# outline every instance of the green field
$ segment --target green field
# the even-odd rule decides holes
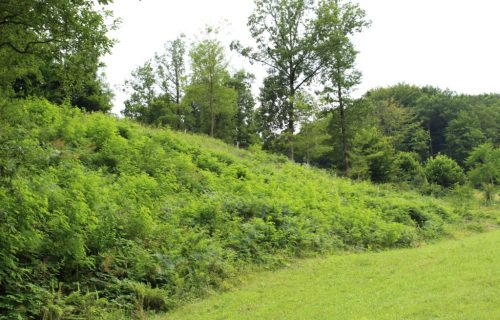
[[[284,270],[256,275],[238,290],[213,296],[200,302],[186,306],[171,314],[154,319],[316,319],[500,319],[500,230],[456,240],[449,240],[416,249],[401,249],[375,253],[354,254],[302,261]]]

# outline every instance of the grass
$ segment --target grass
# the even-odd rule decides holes
[[[353,254],[301,261],[287,269],[255,275],[237,291],[223,293],[184,307],[166,316],[157,316],[156,320],[194,319],[393,319],[500,319],[500,229],[461,239],[444,241],[417,249],[402,249],[373,253]]]

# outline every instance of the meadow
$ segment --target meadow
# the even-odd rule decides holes
[[[500,230],[459,239],[449,240],[415,249],[400,249],[381,252],[340,255],[305,260],[283,270],[254,275],[242,287],[237,290],[213,296],[203,301],[186,306],[166,316],[151,318],[156,320],[247,319],[449,319],[500,319],[500,249]]]

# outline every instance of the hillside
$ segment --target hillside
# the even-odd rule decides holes
[[[257,275],[240,290],[212,297],[205,301],[187,306],[167,316],[153,319],[184,319],[188,320],[209,319],[333,319],[498,319],[500,312],[500,252],[498,248],[500,241],[500,231],[496,231],[459,240],[443,241],[438,244],[416,249],[393,250],[380,253],[359,254],[308,260],[285,270]]]
[[[394,188],[337,178],[324,171],[291,163],[284,157],[269,155],[255,148],[248,151],[237,149],[207,137],[144,127],[132,122],[97,113],[85,114],[74,108],[59,107],[37,99],[0,103],[0,235],[0,319],[21,319],[26,318],[63,319],[77,317],[86,319],[140,317],[145,310],[166,311],[187,300],[202,296],[211,290],[229,288],[240,272],[255,267],[278,267],[293,258],[342,250],[374,250],[397,247],[409,247],[443,235],[447,224],[476,216],[464,200],[458,205]]]

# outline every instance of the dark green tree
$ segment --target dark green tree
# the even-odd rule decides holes
[[[252,84],[255,78],[255,76],[243,70],[240,70],[233,75],[226,84],[229,87],[233,88],[237,94],[237,110],[234,118],[235,124],[235,145],[239,147],[247,147],[258,141],[257,131],[255,117],[255,101],[251,89]]]
[[[287,153],[287,141],[282,141],[283,139],[281,132],[286,125],[287,119],[287,114],[288,92],[286,84],[286,80],[283,76],[277,75],[270,75],[263,80],[263,85],[260,89],[260,93],[258,98],[260,105],[257,109],[256,114],[256,119],[258,131],[263,141],[263,146],[265,150],[284,153]]]
[[[384,136],[375,126],[370,128],[364,128],[357,132],[352,143],[353,147],[351,152],[352,166],[348,176],[359,179],[370,179],[371,181],[379,183],[392,181],[397,169],[395,161],[396,159],[396,153],[391,143],[389,138]]]
[[[445,188],[449,188],[455,185],[459,184],[463,184],[465,181],[465,176],[463,170],[454,160],[450,158],[445,155],[440,154],[436,156],[427,160],[425,164],[424,169],[428,182],[432,184],[436,184]]]
[[[153,65],[151,60],[147,60],[143,65],[136,68],[131,74],[131,79],[125,81],[124,91],[129,93],[130,97],[125,102],[125,107],[122,112],[125,116],[139,121],[145,123],[151,123],[150,108],[153,102],[158,96]]]

